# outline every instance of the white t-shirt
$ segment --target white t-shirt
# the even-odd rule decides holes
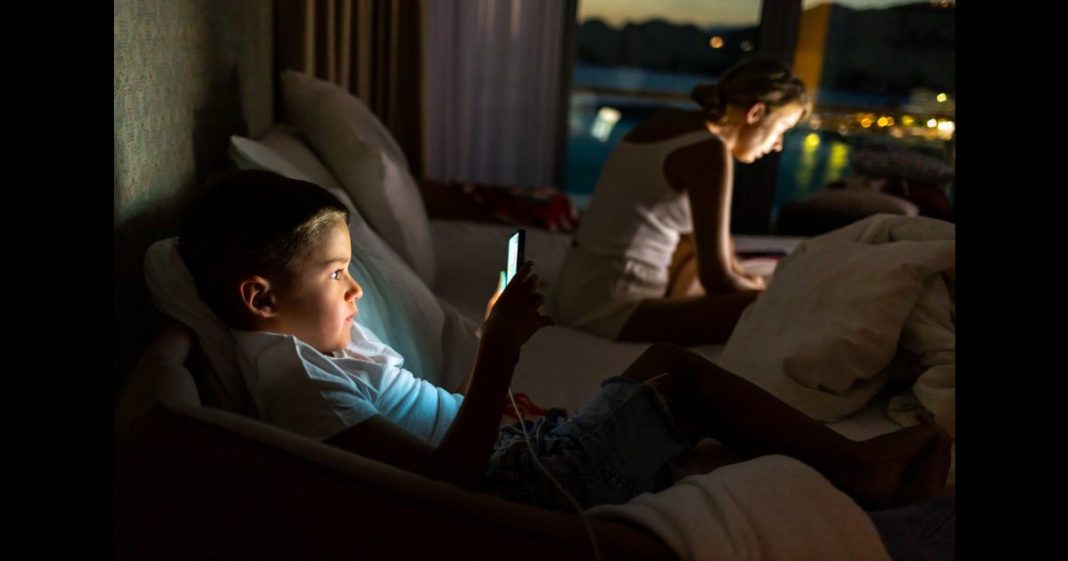
[[[351,342],[346,349],[331,356],[325,355],[293,336],[273,333],[232,330],[237,343],[238,358],[253,405],[253,413],[264,422],[319,440],[331,437],[375,415],[381,415],[429,443],[437,445],[455,418],[464,396],[453,394],[415,376],[403,367],[403,358],[364,327],[354,323]]]

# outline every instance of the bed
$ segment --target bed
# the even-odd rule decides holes
[[[527,393],[535,402],[573,409],[585,402],[595,393],[600,380],[624,370],[649,344],[611,341],[566,327],[550,326],[537,333],[525,346],[514,383],[514,389]],[[483,312],[488,295],[494,291],[497,272],[502,266],[503,242],[514,228],[510,226],[446,220],[431,220],[431,230],[437,255],[459,254],[464,257],[451,267],[440,269],[434,291],[467,317],[478,320]],[[534,230],[527,230],[527,255],[534,263],[544,292],[555,279],[571,241],[571,235]],[[735,241],[740,249],[758,248],[792,250],[800,238],[785,238],[742,236]],[[692,349],[713,361],[722,349],[722,345],[707,345]],[[755,260],[750,265],[768,270],[767,262]]]
[[[514,389],[528,394],[534,402],[574,409],[585,402],[596,392],[600,380],[625,368],[646,348],[647,344],[610,341],[565,327],[551,326],[537,333],[526,345],[513,383]],[[448,255],[460,248],[463,259],[454,266],[439,270],[435,292],[467,316],[476,321],[483,312],[487,295],[493,292],[497,272],[500,268],[503,242],[512,230],[510,226],[457,221],[431,220],[431,230],[437,255]],[[555,279],[570,242],[570,235],[528,230],[527,239],[528,255],[534,262],[545,287]],[[843,420],[829,423],[830,427],[851,439],[862,440],[902,428],[885,415],[888,398],[884,396],[873,400],[867,407]],[[804,239],[799,237],[735,236],[738,251],[776,249],[790,253]],[[752,271],[769,276],[774,272],[775,261],[754,259],[742,264]],[[690,349],[716,362],[723,349],[723,345],[707,345]]]
[[[423,208],[416,184],[406,169],[407,163],[388,131],[360,101],[335,85],[289,71],[281,77],[286,124],[275,126],[256,139],[233,137],[229,155],[237,167],[267,169],[320,184],[344,200],[368,226],[351,232],[354,238],[381,238],[354,250],[355,262],[362,251],[377,254],[376,267],[366,266],[353,274],[376,292],[394,293],[389,301],[364,302],[362,308],[382,308],[367,319],[373,331],[418,331],[424,320],[418,313],[431,313],[430,324],[441,325],[417,340],[434,347],[433,356],[418,358],[414,366],[436,382],[452,386],[465,374],[476,343],[470,332],[478,325],[503,263],[504,243],[513,228],[508,225],[451,220],[431,220]],[[537,333],[524,348],[513,384],[515,390],[527,394],[536,403],[573,410],[594,395],[602,379],[622,371],[648,345],[609,341],[566,327],[552,326]],[[827,420],[831,427],[852,439],[865,439],[898,429],[902,420],[885,414],[891,398],[866,389],[823,415],[817,407],[813,416]],[[532,229],[528,231],[527,256],[534,261],[544,289],[554,281],[570,243],[570,235]],[[780,250],[789,254],[806,241],[798,237],[736,236],[736,250]],[[753,339],[766,350],[779,344],[761,339],[763,324],[775,323],[774,315],[790,310],[758,310],[764,314],[747,322]],[[855,298],[891,302],[902,308],[913,305],[894,293],[876,285],[882,292],[859,293]],[[743,262],[752,271],[771,277],[777,262],[758,258]],[[705,346],[692,349],[718,363],[725,346]],[[732,338],[733,365],[742,370],[757,367],[737,359],[744,346]],[[409,340],[396,345],[404,356],[421,354]],[[856,325],[841,328],[837,335],[848,339]],[[884,241],[891,239],[894,231],[891,224],[882,228]],[[852,381],[857,385],[882,383],[877,379]],[[888,333],[881,345],[896,339],[898,333]],[[846,283],[877,285],[866,278]],[[842,366],[832,362],[818,364],[826,369]],[[398,323],[392,316],[406,314],[411,317]],[[873,227],[860,234],[873,238]],[[896,265],[885,277],[903,268]],[[833,313],[848,316],[844,308]],[[870,315],[853,320],[871,321]],[[809,266],[827,268],[826,262]],[[945,259],[944,243],[939,255]],[[804,299],[795,293],[790,299]]]
[[[513,226],[450,220],[430,220],[402,155],[385,129],[359,101],[327,83],[289,72],[282,76],[283,103],[289,125],[276,125],[254,139],[232,137],[229,157],[238,168],[266,169],[318,184],[344,202],[352,212],[353,274],[366,288],[358,321],[400,352],[413,372],[445,387],[456,387],[469,370],[477,343],[476,329],[503,264],[504,244]],[[567,327],[553,326],[539,331],[523,348],[512,386],[537,404],[575,410],[596,392],[602,379],[621,372],[649,345],[609,341]],[[196,330],[199,351],[197,403],[240,414],[247,410],[228,332],[197,299],[177,254],[173,239],[158,241],[146,255],[145,270],[152,297],[159,310]],[[886,414],[889,396],[880,396],[828,425],[851,439],[866,439],[901,427]],[[571,240],[568,235],[528,229],[527,254],[534,262],[545,289],[554,281]],[[801,238],[738,236],[737,250],[779,250],[792,253],[808,241]],[[725,346],[703,346],[692,349],[715,362],[722,362]],[[775,274],[775,262],[756,259],[745,266],[769,276]],[[242,421],[208,414],[207,425],[240,425]],[[356,115],[354,120],[337,116]]]

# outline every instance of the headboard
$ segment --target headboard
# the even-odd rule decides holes
[[[114,199],[115,381],[116,391],[158,325],[159,317],[151,305],[142,272],[142,259],[149,244],[163,237],[176,235],[180,209],[209,174],[226,168],[228,139],[231,134],[257,135],[273,124],[273,0],[178,0],[163,2],[155,0],[116,0],[114,9]]]

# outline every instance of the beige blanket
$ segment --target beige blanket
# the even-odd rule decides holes
[[[657,494],[645,493],[622,505],[602,505],[588,511],[589,515],[621,519],[640,525],[658,536],[682,559],[690,561],[779,561],[886,560],[890,559],[870,518],[855,502],[811,468],[792,458],[774,455],[727,466],[707,474],[690,476]]]

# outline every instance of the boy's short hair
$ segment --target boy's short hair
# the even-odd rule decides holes
[[[238,289],[239,281],[252,275],[259,275],[283,287],[287,286],[299,272],[302,258],[318,243],[327,227],[337,219],[348,221],[348,212],[344,205],[328,192],[312,183],[287,178],[272,172],[256,170],[241,170],[226,173],[208,185],[207,190],[186,207],[180,226],[178,249],[192,275],[201,298],[231,327],[250,329]]]

